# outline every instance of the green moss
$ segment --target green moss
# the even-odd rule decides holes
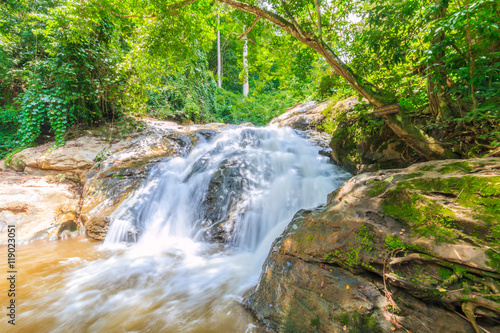
[[[497,252],[491,249],[490,249],[485,252],[485,253],[489,259],[489,260],[486,264],[492,268],[498,271],[500,271],[500,253]]]
[[[393,191],[389,194],[388,198],[383,204],[383,211],[387,214],[398,218],[404,223],[423,236],[434,236],[440,241],[447,242],[451,241],[456,237],[455,233],[441,226],[452,227],[455,219],[454,215],[452,211],[436,203],[431,200],[419,195],[408,196],[408,192],[400,188]]]
[[[491,237],[495,239],[500,239],[500,224],[496,225],[491,228]]]
[[[477,228],[466,232],[477,236],[495,238],[499,237],[499,228],[497,223],[500,219],[500,180],[499,176],[489,177],[466,176],[462,177],[438,178],[420,178],[398,182],[396,188],[388,192],[382,204],[382,208],[385,213],[394,217],[420,234],[426,236],[435,236],[439,241],[450,242],[459,235],[457,230],[471,227],[457,225],[457,219],[453,211],[427,197],[429,195],[437,195],[450,198],[454,205],[459,205],[465,208],[474,218],[487,224],[492,225],[486,235],[482,234]]]
[[[343,325],[347,326],[348,332],[353,333],[368,333],[366,332],[375,333],[382,333],[383,331],[379,324],[377,320],[374,316],[365,316],[361,314],[357,311],[353,311],[350,315],[346,313],[343,313],[335,318],[339,322]]]
[[[314,327],[319,328],[320,322],[319,316],[316,317],[310,320],[310,325]]]
[[[369,194],[372,198],[373,197],[377,196],[383,193],[389,187],[390,183],[385,181],[380,181],[373,186],[369,192]]]
[[[366,225],[363,225],[360,229],[356,234],[357,234],[355,238],[356,240],[360,245],[360,249],[367,253],[372,251],[373,249],[373,239],[375,236],[375,234],[371,228]]]
[[[404,243],[399,237],[395,236],[390,236],[390,235],[386,237],[385,242],[386,245],[388,249],[392,250],[396,250],[400,249],[405,250],[411,250],[415,251],[424,252],[419,246]]]
[[[436,168],[436,166],[432,165],[428,165],[426,166],[425,166],[419,169],[423,171],[428,171],[432,170]]]
[[[468,162],[464,161],[465,162],[457,162],[445,165],[441,167],[438,171],[439,173],[444,174],[460,171],[468,173],[472,171],[472,168]]]
[[[466,208],[470,208],[474,213],[474,217],[487,223],[494,223],[500,221],[500,201],[498,198],[500,195],[500,176],[487,177],[467,176],[462,177],[438,178],[422,178],[411,181],[411,185],[416,189],[428,192],[436,191],[456,196],[455,202]]]
[[[440,266],[439,265],[438,270],[439,277],[441,281],[445,281],[449,279],[453,274],[453,270]]]
[[[412,173],[405,175],[402,176],[402,180],[406,180],[418,177],[420,177],[425,173],[421,172],[415,172],[417,173]]]

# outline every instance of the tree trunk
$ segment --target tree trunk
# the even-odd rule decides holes
[[[248,40],[246,36],[246,34],[243,38],[244,43],[243,48],[243,69],[244,73],[243,80],[243,95],[244,97],[248,97],[249,91],[249,79],[248,58],[247,60],[248,52]],[[243,30],[245,33],[245,26],[243,26]]]
[[[386,105],[394,101],[390,94],[384,93],[356,75],[328,46],[324,41],[308,31],[304,31],[300,25],[298,25],[294,18],[288,12],[289,21],[279,15],[253,5],[235,0],[216,0],[218,1],[247,12],[263,18],[277,25],[303,43],[323,56],[328,63],[332,66],[335,72],[346,80],[348,84],[352,87],[367,100],[374,105],[378,107]],[[429,160],[452,158],[454,155],[450,152],[446,150],[437,142],[415,126],[401,114],[385,116],[384,119],[390,128],[406,143],[423,156]]]
[[[221,88],[222,80],[221,59],[220,40],[220,31],[218,26],[217,33],[217,74],[218,88]],[[217,20],[219,26],[220,23],[220,17],[218,13],[217,15]]]
[[[470,25],[470,14],[468,13],[466,14],[467,20],[467,25],[465,26],[466,34],[468,45],[469,65],[470,83],[470,87],[471,97],[473,104],[473,110],[478,108],[478,103],[475,95],[475,91],[473,83],[474,75],[474,64],[475,60],[472,51],[472,39]],[[466,10],[468,10],[470,5],[469,0],[465,0],[463,6],[464,6]]]
[[[445,55],[445,50],[443,46],[435,59],[434,65],[436,65],[436,73],[433,78],[429,70],[427,81],[427,94],[429,102],[429,109],[432,115],[442,121],[444,118],[444,112],[448,109],[446,101],[439,95],[436,89],[440,82],[444,87],[446,80],[446,74],[442,68],[442,60]],[[436,0],[436,4],[437,10],[433,18],[434,20],[438,20],[446,16],[448,4],[441,0]],[[435,45],[442,42],[445,38],[445,33],[443,28],[440,33],[432,40],[432,44]],[[437,78],[437,83],[435,82]]]

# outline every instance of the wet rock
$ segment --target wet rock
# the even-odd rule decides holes
[[[296,130],[298,134],[309,140],[314,144],[322,148],[320,154],[330,157],[332,152],[329,146],[332,137],[331,134],[323,132],[320,127],[325,117],[323,113],[330,103],[328,101],[320,103],[313,101],[311,102],[303,103],[299,103],[289,109],[281,115],[271,120],[269,124],[280,127],[290,127]]]
[[[182,126],[171,122],[155,121],[147,120],[147,127],[144,131],[118,143],[102,154],[103,158],[88,173],[84,189],[84,199],[81,214],[81,220],[85,226],[87,235],[92,238],[103,241],[107,233],[113,212],[143,184],[151,168],[163,159],[187,154],[196,143],[211,141],[217,134],[220,129],[228,126],[223,124],[214,124]]]
[[[75,230],[81,194],[81,188],[70,182],[63,183],[53,182],[43,177],[26,175],[10,171],[0,171],[0,244],[7,241],[7,225],[16,225],[16,235],[18,241],[28,241],[41,235],[45,238],[57,238],[63,230],[70,229]]]
[[[280,127],[291,127],[295,129],[303,131],[310,130],[316,130],[318,125],[320,125],[325,117],[322,112],[329,106],[329,101],[320,103],[313,101],[311,102],[303,103],[299,103],[286,110],[286,112],[275,118],[270,121],[269,125],[276,125]]]
[[[205,210],[203,214],[203,221],[207,229],[205,233],[208,240],[226,243],[230,240],[233,229],[235,224],[244,212],[244,209],[242,197],[249,186],[249,179],[243,176],[242,173],[251,172],[247,163],[239,158],[234,157],[222,161],[219,169],[214,175],[210,181],[208,190],[203,202],[203,206]]]
[[[387,170],[355,176],[341,187],[329,195],[328,204],[311,211],[300,211],[274,245],[264,267],[258,286],[247,298],[247,306],[272,329],[278,331],[341,332],[353,325],[368,332],[404,331],[419,332],[474,332],[473,326],[464,319],[464,307],[478,315],[475,319],[479,325],[492,332],[499,330],[500,303],[493,296],[500,286],[500,209],[500,158],[483,159],[438,161],[416,164],[403,170]]]

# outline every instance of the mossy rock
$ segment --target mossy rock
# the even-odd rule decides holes
[[[250,306],[262,320],[277,323],[282,322],[282,308],[269,308],[269,304],[277,305],[279,300],[289,300],[293,309],[287,308],[287,313],[293,312],[294,323],[301,317],[310,330],[341,332],[344,326],[352,331],[369,323],[363,320],[373,315],[383,332],[392,330],[379,318],[391,318],[406,330],[416,332],[429,332],[429,326],[438,331],[474,332],[472,325],[449,309],[461,310],[461,305],[474,308],[473,313],[480,315],[476,320],[489,331],[499,331],[500,327],[497,320],[500,316],[500,297],[496,296],[500,287],[500,158],[434,161],[412,165],[406,169],[381,171],[357,175],[328,196],[328,205],[297,213],[286,230],[274,244]],[[342,284],[355,294],[371,286],[379,291],[380,300],[388,301],[382,305],[364,296],[373,309],[371,313],[364,312],[355,320],[344,313],[344,317],[337,311],[315,312],[311,309],[345,309],[356,303],[348,298],[338,299]],[[340,276],[340,272],[364,281],[363,287],[354,287],[340,278],[330,278],[334,286],[326,288],[317,278],[328,272],[336,272],[334,276]],[[297,267],[307,267],[307,275],[311,283],[297,280]],[[302,307],[304,294],[320,294],[315,301],[307,300],[308,308]],[[339,326],[334,326],[325,318],[331,318]],[[294,262],[293,267],[287,267],[285,262]],[[302,291],[291,295],[299,286]],[[476,306],[481,302],[490,308]],[[266,314],[258,314],[266,307]],[[357,322],[352,328],[346,324]]]

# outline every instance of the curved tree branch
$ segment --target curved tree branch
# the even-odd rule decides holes
[[[238,39],[240,39],[240,40],[248,34],[253,28],[257,23],[260,18],[260,16],[257,16],[255,19],[246,31],[239,36]]]

